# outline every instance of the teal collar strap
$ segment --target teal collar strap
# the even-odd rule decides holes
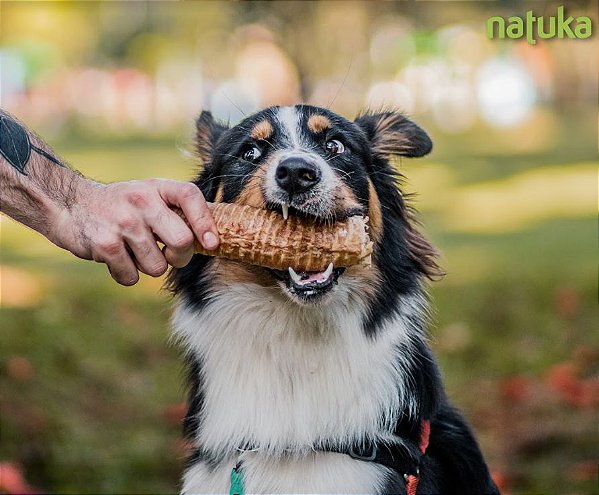
[[[243,472],[241,462],[240,462],[231,470],[231,482],[229,495],[244,495],[244,489]]]

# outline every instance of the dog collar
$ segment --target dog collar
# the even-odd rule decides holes
[[[369,442],[361,446],[354,445],[347,449],[327,449],[322,451],[341,453],[348,455],[354,459],[366,462],[373,462],[387,467],[399,473],[405,479],[407,495],[416,495],[417,488],[420,480],[420,457],[425,456],[429,443],[431,426],[429,420],[421,420],[420,425],[420,433],[418,449],[418,455],[414,456],[404,442],[393,443],[383,442]],[[229,495],[244,495],[243,465],[239,461],[231,472],[231,483]],[[401,446],[408,452],[409,456],[397,456],[397,450]]]
[[[410,448],[402,438],[402,442],[369,442],[359,446],[355,445],[345,449],[332,449],[326,450],[348,455],[354,459],[366,462],[373,462],[384,466],[394,470],[402,476],[406,483],[406,489],[407,495],[416,495],[417,488],[420,480],[420,463],[421,457],[425,455],[429,444],[430,432],[430,420],[422,420],[420,423],[420,435],[419,439],[418,450]]]

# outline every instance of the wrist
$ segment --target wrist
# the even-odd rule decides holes
[[[64,178],[63,187],[60,195],[56,195],[49,201],[48,210],[47,232],[42,232],[47,238],[55,244],[76,254],[80,247],[75,244],[83,242],[75,233],[76,229],[84,226],[78,226],[79,211],[92,201],[99,188],[105,187],[100,184],[86,178],[68,169],[69,176]]]

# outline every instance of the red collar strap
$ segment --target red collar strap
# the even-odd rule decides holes
[[[425,455],[427,449],[429,444],[430,434],[430,420],[422,420],[420,425],[421,429],[420,434],[419,448],[422,455]],[[404,474],[404,478],[406,482],[406,487],[407,495],[416,495],[417,489],[419,483],[420,477],[419,469],[417,468],[415,474]]]
[[[425,454],[428,447],[430,438],[431,426],[430,420],[421,420],[421,426],[420,439],[419,448],[423,456]]]
[[[421,427],[419,447],[422,455],[425,455],[426,451],[428,447],[430,436],[430,420],[421,420]],[[404,474],[404,478],[406,481],[406,485],[407,495],[416,495],[418,484],[420,479],[419,474],[419,469],[417,469],[416,474]]]

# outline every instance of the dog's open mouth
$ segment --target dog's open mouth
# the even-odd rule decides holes
[[[334,268],[331,262],[325,271],[317,272],[297,272],[291,267],[286,271],[272,269],[271,271],[275,277],[283,282],[290,293],[307,302],[315,302],[332,289],[337,282],[339,278],[345,270],[345,268]]]
[[[283,284],[291,295],[297,297],[300,301],[312,303],[318,301],[325,295],[332,290],[337,283],[339,278],[344,273],[345,268],[335,268],[331,262],[326,269],[318,272],[304,271],[296,271],[292,266],[285,270],[269,269],[273,276]],[[325,219],[311,213],[304,208],[299,208],[284,201],[281,202],[274,202],[269,205],[270,209],[278,211],[286,221],[290,215],[313,219],[316,223]],[[353,215],[359,215],[363,214],[363,210],[354,208],[343,212],[334,212],[329,214],[326,218],[330,221],[342,221]]]

